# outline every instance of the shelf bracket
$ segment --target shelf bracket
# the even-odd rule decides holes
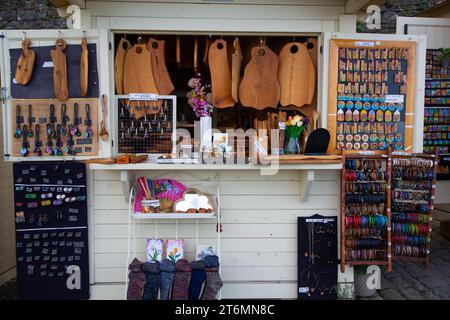
[[[123,193],[125,201],[128,203],[130,198],[130,192],[132,185],[132,184],[131,180],[134,179],[133,175],[131,174],[129,170],[121,170],[120,173],[120,179]]]
[[[301,182],[300,188],[301,202],[305,203],[306,202],[308,201],[311,191],[313,182],[314,182],[314,170],[300,170],[300,184]]]

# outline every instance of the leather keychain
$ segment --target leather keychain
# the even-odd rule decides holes
[[[28,148],[29,148],[29,144],[27,139],[28,135],[24,133],[27,132],[27,125],[24,125],[23,128],[24,131],[23,138],[22,146],[21,151],[22,156],[24,157],[28,156],[29,153]]]
[[[67,123],[69,119],[69,118],[67,115],[67,108],[66,104],[62,104],[61,107],[61,135],[65,136],[68,134],[67,129]]]
[[[17,127],[14,134],[14,137],[18,139],[21,136],[22,132],[21,127],[20,129],[21,117],[21,107],[22,106],[18,105],[16,107],[16,121]]]
[[[35,140],[34,151],[33,151],[36,156],[40,157],[42,154],[41,148],[42,144],[40,140],[40,126],[41,125],[37,124],[35,126]]]
[[[55,107],[52,103],[50,106],[50,116],[49,118],[50,126],[47,127],[48,134],[51,138],[55,138],[56,136],[55,127],[55,123],[57,120],[55,114]]]
[[[66,154],[71,155],[75,155],[76,153],[73,149],[74,141],[72,133],[73,131],[73,125],[69,125],[69,133],[67,143]]]
[[[32,110],[32,106],[33,105],[29,104],[28,109],[29,112],[28,121],[29,124],[27,134],[29,138],[33,137],[32,124],[34,121],[33,122]]]
[[[48,155],[52,156],[53,154],[53,144],[52,140],[51,131],[52,129],[50,124],[48,122],[47,127],[47,144],[46,151]]]
[[[56,136],[57,134],[56,141],[56,146],[54,150],[54,154],[58,156],[63,156],[61,148],[62,147],[61,134],[61,125],[59,124],[57,125]]]
[[[74,113],[73,126],[71,130],[71,135],[74,136],[81,136],[81,133],[78,127],[78,126],[80,123],[78,115],[79,108],[78,103],[75,103],[74,106]]]
[[[88,104],[86,104],[86,117],[85,124],[87,127],[85,131],[85,138],[88,138],[92,136],[93,134],[93,130],[92,132],[91,126],[92,122],[90,118],[90,105]]]

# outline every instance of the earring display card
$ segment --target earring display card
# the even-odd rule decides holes
[[[53,100],[44,100],[12,99],[12,124],[14,132],[12,140],[12,155],[20,157],[54,157],[55,161],[59,156],[94,156],[98,154],[98,99],[89,99],[82,98],[78,99],[69,99],[65,101]]]
[[[74,162],[45,162],[22,162],[13,164],[14,178],[14,190],[16,238],[17,279],[18,299],[89,299],[89,273],[87,216],[86,168],[84,163]]]
[[[332,149],[362,151],[378,151],[386,150],[391,143],[395,151],[409,149],[412,144],[412,129],[408,126],[412,125],[415,64],[413,64],[415,55],[415,43],[408,41],[390,41],[383,42],[344,40],[332,39],[330,43],[329,127],[336,135],[332,143]]]
[[[325,217],[317,214],[309,217],[298,217],[298,298],[302,300],[330,300],[338,298],[336,289],[337,283],[337,217]]]

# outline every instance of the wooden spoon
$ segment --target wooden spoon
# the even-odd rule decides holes
[[[108,110],[107,109],[107,96],[104,94],[103,94],[101,99],[102,107],[102,119],[100,125],[100,129],[99,133],[100,137],[103,141],[107,141],[109,134],[107,130],[106,129],[106,119]]]
[[[51,50],[51,56],[54,66],[53,83],[54,81],[54,93],[56,98],[60,100],[66,100],[69,96],[67,84],[67,66],[66,57],[63,51],[67,46],[66,40],[60,38],[56,40],[56,48]]]
[[[87,41],[86,37],[83,37],[81,42],[82,50],[80,62],[80,92],[82,97],[84,97],[87,95],[88,85],[88,54]]]
[[[23,53],[19,58],[16,66],[15,75],[15,79],[17,83],[24,85],[28,84],[30,80],[32,75],[35,58],[35,52],[29,48],[30,43],[31,43],[29,39],[24,39],[22,42]]]

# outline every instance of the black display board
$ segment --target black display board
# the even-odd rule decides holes
[[[11,97],[18,99],[48,99],[55,98],[53,84],[53,70],[50,50],[55,48],[55,46],[44,46],[42,47],[31,47],[35,52],[36,58],[31,80],[27,85],[22,85],[14,82],[14,75],[17,62],[23,51],[22,49],[10,49],[11,65]],[[69,98],[81,98],[80,81],[80,64],[82,47],[79,45],[68,45],[64,51],[67,63],[67,82],[69,93]],[[86,98],[94,98],[99,96],[99,87],[98,74],[96,44],[88,44],[88,89]]]
[[[86,167],[84,163],[74,162],[42,162],[15,162],[13,166],[14,178],[14,189],[16,240],[17,279],[17,291],[18,299],[89,299],[89,270],[88,247],[86,172]]]
[[[325,217],[317,214],[309,217],[298,217],[298,298],[302,300],[330,300],[337,299],[337,295],[336,291],[337,283],[337,217]]]

